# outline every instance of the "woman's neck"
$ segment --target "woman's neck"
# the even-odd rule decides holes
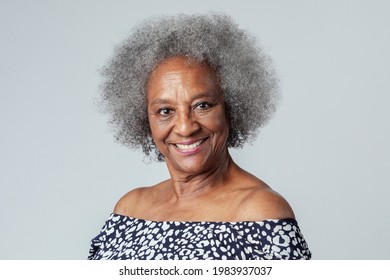
[[[198,196],[206,195],[206,194],[223,185],[228,179],[229,170],[234,169],[235,164],[226,150],[226,155],[219,160],[218,164],[214,164],[209,168],[203,172],[196,174],[187,174],[183,172],[178,172],[175,170],[169,170],[171,177],[171,182],[170,186],[172,191],[172,195],[176,197],[178,200],[197,197]]]

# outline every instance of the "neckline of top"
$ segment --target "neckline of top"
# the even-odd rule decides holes
[[[258,221],[184,221],[156,220],[152,220],[140,218],[133,217],[115,213],[111,213],[110,218],[113,217],[117,217],[123,219],[127,219],[134,220],[147,223],[162,223],[183,224],[187,223],[192,224],[240,224],[240,223],[244,224],[253,223],[257,224],[262,223],[280,223],[284,222],[291,223],[296,225],[298,224],[296,219],[292,218],[274,219],[266,219]]]

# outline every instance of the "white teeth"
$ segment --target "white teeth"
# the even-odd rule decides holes
[[[200,145],[203,141],[204,140],[201,140],[199,141],[189,145],[180,144],[176,144],[177,147],[182,150],[191,149],[192,149]]]

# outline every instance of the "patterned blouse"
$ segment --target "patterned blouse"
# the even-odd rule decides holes
[[[311,253],[295,219],[272,219],[256,222],[185,222],[163,221],[152,221],[129,217],[112,213],[99,234],[92,240],[88,259],[110,259],[157,260],[161,259],[168,260],[213,259],[217,260],[230,259],[248,260],[273,259],[311,259]]]

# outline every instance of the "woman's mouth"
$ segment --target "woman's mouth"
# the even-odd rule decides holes
[[[174,144],[174,145],[183,152],[192,150],[201,145],[205,140],[206,139],[202,139],[198,141],[190,144],[178,144],[180,143]]]

